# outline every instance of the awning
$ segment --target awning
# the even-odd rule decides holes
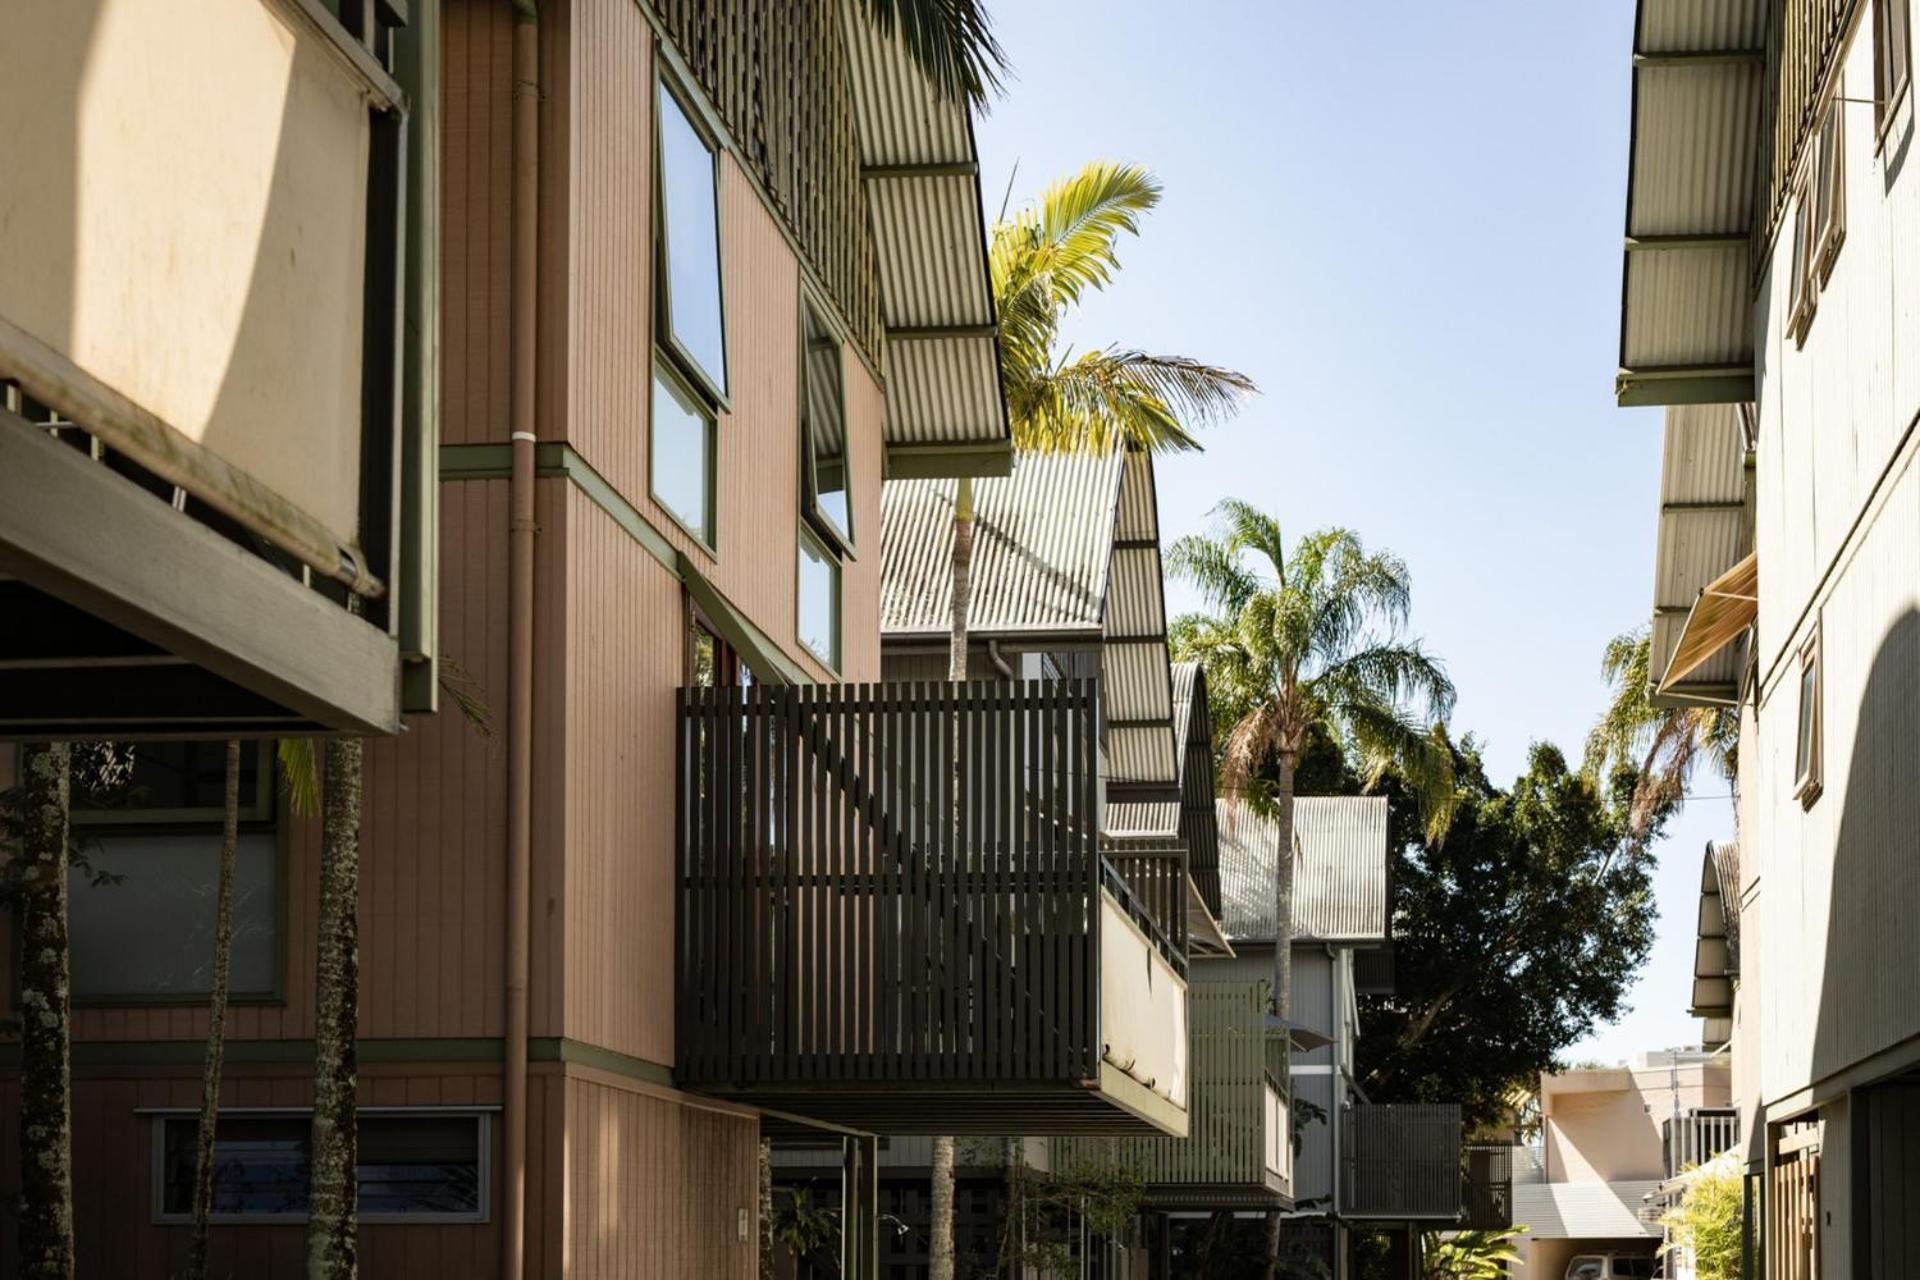
[[[1758,570],[1756,553],[1752,553],[1704,587],[1690,611],[1657,692],[1670,695],[1688,676],[1740,636],[1753,624],[1757,609]]]
[[[1199,888],[1190,874],[1186,883],[1186,915],[1189,939],[1190,958],[1232,958],[1236,954],[1214,915],[1209,909]]]
[[[1764,0],[1639,0],[1633,61],[1633,97],[1617,399],[1623,405],[1722,403],[1752,400],[1754,393],[1751,242],[1760,120],[1765,84],[1764,46],[1768,8]]]

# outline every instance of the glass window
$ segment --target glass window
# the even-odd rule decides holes
[[[1844,136],[1842,102],[1836,98],[1829,102],[1818,132],[1818,153],[1816,159],[1815,221],[1816,225],[1814,249],[1818,259],[1809,263],[1808,270],[1818,272],[1822,285],[1830,271],[1844,237]]]
[[[658,299],[659,318],[665,343],[716,395],[726,396],[727,386],[714,152],[662,75],[658,88],[659,220],[660,261]]]
[[[803,304],[803,352],[804,396],[802,410],[805,457],[804,496],[808,513],[827,535],[851,548],[853,532],[843,393],[842,345],[811,303]]]
[[[1876,120],[1883,123],[1909,79],[1911,54],[1910,0],[1876,0],[1875,28]]]
[[[1579,1257],[1570,1262],[1564,1280],[1604,1280],[1605,1259],[1597,1257]]]
[[[1637,1256],[1616,1256],[1612,1261],[1612,1269],[1615,1280],[1651,1280],[1654,1275],[1654,1261],[1651,1257]]]
[[[1801,651],[1795,762],[1795,795],[1806,805],[1817,796],[1821,783],[1821,663],[1818,633]]]
[[[799,540],[798,603],[798,638],[803,645],[831,669],[838,670],[840,663],[840,607],[841,565],[811,534],[802,529]]]
[[[482,1154],[484,1115],[451,1113],[363,1114],[358,1123],[358,1212],[369,1219],[422,1217],[484,1221],[486,1216]],[[311,1118],[307,1112],[265,1115],[222,1115],[216,1130],[213,1214],[222,1217],[278,1218],[305,1216],[309,1195]],[[197,1141],[197,1116],[163,1116],[160,1206],[163,1219],[191,1216]]]
[[[70,880],[69,921],[73,996],[81,999],[199,997],[211,991],[221,835],[215,831],[177,834],[115,834],[84,837],[81,845],[92,874],[76,873]],[[267,832],[241,834],[236,847],[233,899],[232,995],[271,996],[276,989],[280,887],[278,837]]]
[[[700,540],[710,545],[713,541],[713,456],[714,418],[661,362],[656,361],[653,384],[651,439],[651,484],[654,497]]]
[[[72,798],[72,820],[76,825],[195,821],[219,823],[224,817],[226,755],[225,741],[167,741],[124,745],[118,749],[131,755],[132,769],[123,784],[93,792],[77,787]],[[263,743],[247,740],[241,744],[239,794],[242,820],[264,820],[272,818],[271,769],[262,770]]]

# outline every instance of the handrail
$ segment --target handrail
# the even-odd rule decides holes
[[[1151,911],[1141,901],[1107,856],[1101,855],[1100,860],[1100,877],[1102,887],[1112,893],[1119,905],[1148,938],[1178,974],[1185,976],[1188,962],[1184,950],[1176,945],[1161,927]]]

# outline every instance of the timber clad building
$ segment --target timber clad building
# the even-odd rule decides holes
[[[1707,1021],[1709,1040],[1730,1042],[1747,1192],[1747,1275],[1777,1280],[1910,1277],[1920,1253],[1920,968],[1914,835],[1920,816],[1920,466],[1920,177],[1916,173],[1911,0],[1640,0],[1633,75],[1634,113],[1618,393],[1622,404],[1667,406],[1651,660],[1655,699],[1681,707],[1724,708],[1739,718],[1737,841],[1707,851],[1692,1011]]]
[[[213,1273],[302,1275],[319,836],[275,784],[273,736],[370,733],[361,837],[360,1258],[368,1276],[753,1277],[759,1269],[761,1138],[834,1145],[844,1165],[844,1274],[874,1274],[876,1135],[932,1132],[1185,1133],[1187,869],[1178,840],[1123,849],[1108,841],[1107,803],[1180,804],[1150,468],[1136,455],[1086,462],[1092,533],[1112,595],[1073,603],[1007,679],[953,686],[882,665],[883,485],[1011,473],[971,127],[852,0],[226,1],[176,12],[115,0],[25,10],[0,6],[37,38],[0,41],[0,105],[31,127],[0,137],[0,380],[0,733],[145,739],[127,797],[76,797],[74,821],[104,878],[73,877],[74,1171],[81,1276],[167,1277],[185,1256],[225,736],[247,737]],[[0,1104],[0,1252],[12,1253],[17,1107]]]

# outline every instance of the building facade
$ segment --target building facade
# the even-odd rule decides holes
[[[1752,1275],[1843,1278],[1905,1275],[1915,1243],[1913,1069],[1920,1064],[1920,1006],[1913,991],[1915,886],[1909,871],[1920,704],[1920,472],[1913,465],[1920,411],[1920,182],[1912,173],[1914,32],[1907,0],[1814,0],[1705,6],[1642,0],[1636,37],[1633,134],[1619,390],[1622,403],[1667,405],[1653,660],[1654,696],[1678,705],[1722,708],[1739,719],[1738,852],[1717,884],[1722,924],[1738,923],[1734,972],[1704,944],[1706,1016],[1726,1019],[1747,1162]]]

